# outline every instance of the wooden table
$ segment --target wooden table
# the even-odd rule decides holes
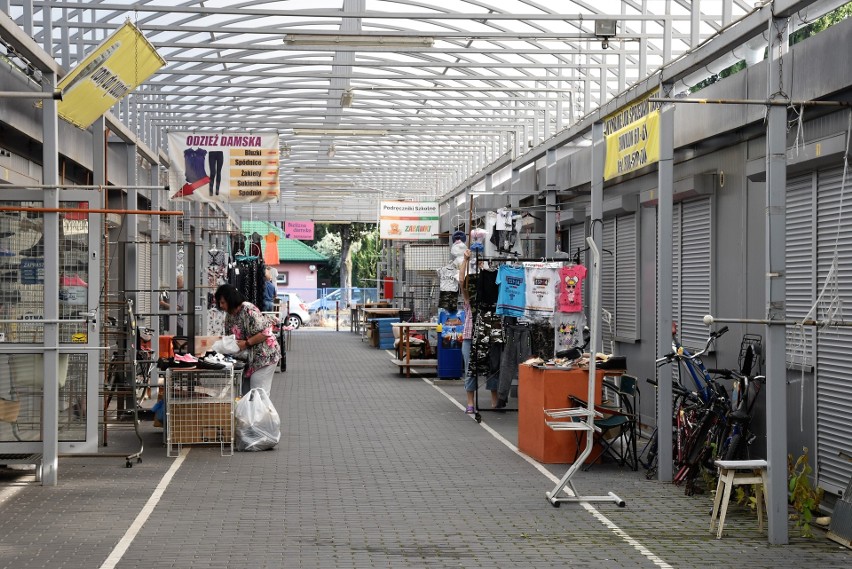
[[[363,329],[363,333],[361,337],[362,341],[366,336],[369,329],[369,319],[373,318],[390,317],[398,317],[401,309],[400,308],[386,307],[377,308],[373,307],[368,307],[364,306],[360,311],[363,319],[361,328]]]
[[[431,322],[402,322],[391,324],[392,328],[399,329],[399,342],[397,348],[397,358],[391,360],[394,364],[399,366],[399,371],[401,375],[404,367],[406,371],[406,377],[410,377],[410,373],[411,367],[433,367],[437,368],[437,359],[423,359],[411,360],[410,343],[410,332],[413,330],[419,330],[426,331],[435,329],[437,323]],[[405,353],[405,359],[402,358],[402,353]]]
[[[401,309],[393,307],[380,307],[376,308],[370,307],[364,307],[362,310],[366,318],[375,317],[389,317],[398,316]]]
[[[573,395],[584,400],[588,397],[588,370],[578,369],[565,370],[556,367],[520,365],[518,384],[518,449],[541,463],[573,463],[578,444],[574,431],[555,431],[546,426],[544,409],[567,408],[574,406],[569,398]],[[601,404],[601,383],[606,371],[596,370],[595,403]]]

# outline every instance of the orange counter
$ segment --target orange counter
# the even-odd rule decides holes
[[[584,400],[588,397],[588,370],[567,370],[539,368],[527,365],[520,365],[518,384],[518,449],[541,463],[572,463],[576,454],[578,437],[582,444],[586,436],[585,431],[554,431],[545,424],[544,409],[566,408],[575,407],[569,397],[573,395]],[[595,403],[601,404],[601,384],[605,371],[599,370],[596,374]]]

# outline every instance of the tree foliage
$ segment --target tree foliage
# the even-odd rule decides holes
[[[353,273],[352,280],[353,286],[366,287],[373,287],[377,286],[377,265],[381,256],[381,246],[378,229],[374,228],[373,230],[362,235],[360,240],[352,244],[352,259]]]
[[[794,45],[844,20],[852,14],[852,1],[817,19],[813,22],[802,27],[790,34],[789,45]],[[694,93],[702,89],[742,70],[746,68],[745,60],[741,60],[723,70],[718,74],[714,74],[690,88],[690,93]]]
[[[375,286],[376,272],[376,266],[380,253],[380,245],[376,223],[353,223],[349,226],[338,224],[318,224],[315,228],[315,241],[313,248],[330,259],[327,267],[320,267],[320,278],[336,285],[341,285],[345,282],[351,283],[351,286]],[[341,274],[341,270],[346,271],[347,267],[346,259],[341,257],[346,249],[344,242],[345,227],[348,227],[349,245],[347,253],[351,263],[351,273],[347,279]]]

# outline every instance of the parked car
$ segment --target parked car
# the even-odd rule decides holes
[[[285,325],[297,328],[310,321],[310,316],[307,304],[295,293],[279,293],[278,296],[281,308],[282,320]]]
[[[337,289],[308,304],[308,311],[312,314],[319,310],[335,310],[339,301],[341,309],[346,307],[345,304],[344,289]],[[363,304],[364,302],[375,301],[377,298],[377,289],[373,288],[367,288],[363,289],[355,287],[351,289],[350,301],[355,304]]]

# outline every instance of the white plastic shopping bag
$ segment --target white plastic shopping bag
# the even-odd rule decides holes
[[[213,351],[223,354],[236,354],[240,352],[235,335],[225,335],[220,339],[215,341],[212,347]]]
[[[280,418],[264,388],[253,388],[236,403],[235,412],[236,450],[241,451],[259,451],[271,449],[276,446],[280,438]]]

